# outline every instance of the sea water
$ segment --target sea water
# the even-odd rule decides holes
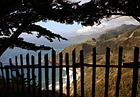
[[[35,57],[35,64],[39,63],[38,62],[38,54],[40,51],[38,51],[34,52],[36,51],[26,50],[18,48],[15,47],[14,49],[9,49],[9,47],[0,58],[0,62],[2,62],[4,66],[5,65],[9,65],[9,58],[11,58],[14,65],[15,63],[15,57],[16,55],[18,59],[18,63],[20,66],[20,54],[24,55],[23,56],[23,62],[25,66],[26,64],[26,59],[25,61],[26,57],[26,55],[28,52],[30,56],[30,60],[32,55],[36,56]],[[64,48],[74,43],[60,44],[62,43],[58,44],[57,42],[57,44],[53,46],[56,52],[62,51]],[[51,55],[51,51],[47,51],[43,50],[41,52],[42,56],[42,64],[40,65],[44,65],[44,55],[47,54],[48,54],[49,58]],[[45,88],[45,69],[41,69],[42,71],[42,88]],[[51,90],[52,78],[52,70],[53,69],[49,68],[49,84]],[[56,85],[60,84],[59,83],[59,68],[56,68]],[[63,78],[64,83],[66,79],[65,75],[66,77],[66,71],[64,67],[62,72]],[[37,84],[38,82],[38,71],[39,70],[35,69],[36,81]],[[25,76],[26,78],[27,76],[27,71],[26,69],[24,70]],[[29,61],[31,62],[31,60]],[[51,65],[50,63],[49,65]],[[56,87],[58,87],[57,85]]]

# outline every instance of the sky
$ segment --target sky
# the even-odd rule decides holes
[[[104,19],[102,20],[100,25],[88,26],[83,26],[79,24],[76,23],[76,22],[72,25],[61,24],[53,21],[49,21],[46,23],[41,22],[37,23],[37,24],[42,26],[55,33],[60,34],[63,36],[68,38],[73,36],[80,35],[87,35],[95,33],[99,33],[105,30],[113,28],[117,26],[119,26],[123,24],[128,24],[139,25],[140,23],[138,22],[134,19],[133,18],[124,16],[124,17],[115,18],[115,16],[111,17],[114,19],[107,21],[109,20]]]
[[[76,23],[76,22],[72,25],[61,24],[53,21],[47,21],[46,23],[42,22],[38,22],[37,25],[40,25],[49,30],[53,32],[54,33],[59,34],[67,38],[78,35],[87,35],[91,34],[98,33],[102,32],[108,29],[115,28],[113,27],[119,26],[123,24],[128,24],[139,25],[140,23],[138,22],[134,19],[130,17],[124,16],[117,18],[115,17],[117,16],[112,16],[110,20],[109,21],[105,19],[101,20],[101,24],[100,25],[88,26],[83,26],[79,24]],[[76,2],[81,1],[80,4],[82,4],[86,2],[88,2],[91,0],[67,0],[69,1]],[[29,35],[21,35],[26,38],[27,38],[31,37],[30,38],[34,38],[35,35],[32,36],[34,37],[32,37]]]

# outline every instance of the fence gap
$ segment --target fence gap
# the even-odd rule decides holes
[[[105,79],[105,97],[108,97],[108,91],[109,77],[109,72],[110,58],[110,48],[108,46],[106,49],[106,66]]]
[[[66,63],[66,68],[67,80],[67,97],[70,97],[70,85],[69,87],[70,83],[69,72],[69,54],[67,52],[65,56],[66,58],[65,57],[66,61],[65,59]]]
[[[84,97],[84,59],[83,50],[81,50],[80,53],[80,58],[81,70],[81,97]]]
[[[138,77],[138,67],[139,53],[139,48],[137,47],[135,47],[134,52],[134,59],[133,72],[133,78],[132,89],[132,93],[131,97],[136,97],[137,93],[137,89]]]
[[[55,74],[56,60],[56,53],[54,49],[52,49],[52,97],[55,97],[55,89],[56,83]]]
[[[42,90],[41,92],[42,88],[42,84],[40,83],[42,83],[42,79],[41,68],[41,52],[39,52],[38,55],[38,67],[39,65],[38,72],[38,79],[39,77],[38,84],[38,95],[41,97],[42,97]]]
[[[76,97],[77,93],[77,88],[76,75],[76,65],[75,64],[76,60],[75,57],[76,59],[75,52],[75,48],[72,52],[72,58],[73,70],[73,75],[74,87],[74,97]]]
[[[95,97],[95,89],[96,77],[96,48],[93,48],[93,65],[92,78],[92,97]]]
[[[118,71],[117,78],[116,87],[116,91],[115,96],[118,97],[119,97],[119,89],[121,78],[121,70],[122,66],[121,68],[122,64],[122,60],[123,52],[123,48],[121,47],[119,47],[119,53],[118,58],[119,56],[118,61]]]
[[[48,54],[45,54],[45,58],[44,56],[45,60],[44,58],[45,62],[45,79],[46,91],[46,97],[49,97],[49,73],[48,64],[49,66],[48,61]]]
[[[59,85],[60,89],[59,87],[60,93],[60,97],[62,97],[63,89],[63,79],[62,75],[63,67],[62,69],[63,62],[63,58],[62,51],[59,55],[60,68],[59,73],[60,71],[59,78]]]

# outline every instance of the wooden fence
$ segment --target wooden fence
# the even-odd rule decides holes
[[[45,86],[46,90],[45,93],[46,97],[49,97],[49,81],[48,83],[49,71],[48,73],[49,68],[52,68],[52,97],[56,97],[56,72],[56,68],[59,68],[59,93],[60,97],[62,97],[63,93],[63,87],[62,70],[65,66],[66,70],[67,80],[67,97],[71,96],[70,95],[70,86],[69,69],[72,68],[73,68],[73,81],[74,87],[73,92],[74,97],[78,96],[77,95],[76,68],[80,68],[81,72],[81,97],[83,97],[85,96],[84,83],[84,67],[91,67],[93,68],[92,75],[92,97],[95,97],[96,76],[96,68],[99,67],[104,67],[105,69],[105,92],[104,96],[107,97],[108,97],[108,93],[109,75],[109,69],[112,68],[117,68],[118,70],[116,86],[116,91],[115,96],[118,97],[119,95],[119,88],[121,77],[122,68],[132,68],[133,70],[133,75],[132,92],[131,97],[136,97],[137,93],[138,74],[138,70],[140,67],[140,63],[138,62],[139,56],[139,48],[137,47],[135,47],[134,52],[134,62],[132,63],[123,63],[123,66],[122,64],[123,48],[121,47],[119,48],[118,61],[118,65],[110,65],[110,48],[107,47],[106,50],[106,65],[97,65],[96,62],[96,48],[93,48],[93,64],[86,64],[84,63],[84,59],[83,50],[80,51],[80,63],[76,63],[76,57],[75,50],[73,50],[72,55],[72,65],[69,64],[69,55],[70,54],[66,53],[65,58],[65,64],[67,65],[63,65],[63,56],[61,52],[59,55],[59,65],[56,65],[56,53],[53,49],[52,52],[52,66],[49,66],[48,58],[48,54],[45,54],[44,57],[44,65],[41,65],[41,52],[38,53],[38,64],[35,64],[35,57],[33,56],[31,56],[31,61],[28,53],[26,56],[26,64],[23,64],[23,57],[24,56],[20,55],[20,61],[19,63],[17,59],[17,55],[15,58],[15,66],[12,62],[12,59],[9,59],[10,66],[4,66],[3,67],[2,62],[0,66],[2,78],[3,88],[5,88],[9,91],[12,87],[12,91],[16,91],[18,96],[19,95],[20,95],[19,91],[21,88],[22,94],[24,97],[25,89],[26,88],[28,89],[28,94],[33,96],[37,95],[40,97],[42,97],[42,73],[41,71],[43,67],[45,70]],[[27,71],[27,78],[24,78],[24,72],[25,68]],[[35,75],[35,69],[39,70],[38,71],[38,75]],[[36,76],[38,76],[38,85],[36,82]],[[13,73],[15,70],[16,74],[16,78]],[[19,84],[20,82],[20,86]]]

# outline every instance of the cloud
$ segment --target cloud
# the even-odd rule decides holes
[[[107,22],[106,20],[105,22],[105,18],[102,22],[115,24],[119,25],[123,24],[127,24],[140,25],[140,23],[131,17],[125,16],[120,17],[115,19],[113,19]],[[112,16],[112,18],[115,18],[115,16]]]
[[[112,25],[110,25],[106,23],[103,23],[99,25],[89,26],[85,26],[82,28],[77,30],[76,33],[77,34],[86,34],[84,35],[88,34],[95,33],[103,32],[101,31],[105,30],[115,27]]]
[[[123,24],[128,24],[139,25],[140,23],[135,20],[135,19],[125,16],[124,17],[120,17],[115,19],[109,20],[111,21],[106,21],[106,19],[104,19],[102,20],[100,25],[96,26],[98,25],[90,26],[85,27],[87,26],[85,26],[77,30],[76,30],[75,34],[81,34],[85,35],[94,33],[98,33],[108,29],[115,28],[113,27],[119,26]],[[112,18],[115,18],[115,16],[112,16]]]

